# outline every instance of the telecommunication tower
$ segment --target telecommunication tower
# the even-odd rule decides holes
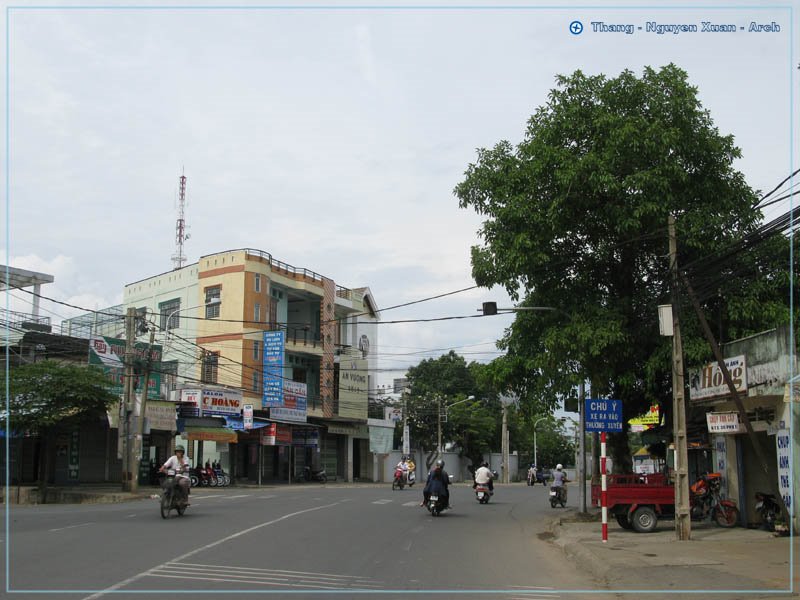
[[[185,203],[186,177],[182,174],[180,178],[178,213],[178,217],[176,223],[176,252],[172,257],[174,270],[180,269],[187,260],[184,251],[184,241],[189,239],[189,235],[185,232],[186,227],[185,222]]]

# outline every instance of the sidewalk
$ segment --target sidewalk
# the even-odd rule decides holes
[[[552,521],[549,530],[553,542],[560,546],[569,559],[614,589],[668,589],[672,587],[691,589],[695,573],[678,567],[698,567],[708,578],[733,585],[733,589],[789,590],[790,537],[777,537],[767,531],[737,527],[728,529],[704,522],[693,522],[690,541],[677,541],[673,520],[661,520],[656,531],[646,535],[623,529],[614,522],[608,524],[608,542],[602,543],[600,516],[599,510],[593,509],[582,515],[575,509],[567,509]],[[708,592],[716,587],[709,582]],[[798,549],[795,536],[795,554]]]

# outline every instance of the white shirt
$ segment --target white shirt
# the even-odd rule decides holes
[[[493,475],[491,471],[486,467],[481,466],[476,470],[475,475],[475,479],[476,483],[481,484],[487,484],[493,479]]]
[[[178,477],[188,477],[183,472],[184,470],[188,471],[189,467],[189,463],[188,459],[184,456],[182,465],[179,459],[174,455],[167,460],[164,464],[162,468],[166,470],[170,469],[175,470]]]
[[[396,468],[400,469],[405,472],[409,471],[408,470],[408,465],[405,461],[401,461],[397,466]]]

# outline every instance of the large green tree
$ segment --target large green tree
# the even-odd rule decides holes
[[[47,360],[29,364],[12,367],[9,373],[9,428],[17,433],[28,432],[38,434],[41,443],[39,472],[40,502],[46,502],[47,483],[51,470],[49,446],[59,433],[71,431],[85,421],[97,419],[103,415],[110,404],[119,399],[108,391],[109,381],[101,369]]]
[[[504,140],[489,149],[481,149],[455,190],[462,208],[470,208],[485,217],[480,232],[484,244],[472,248],[473,277],[480,286],[502,285],[522,305],[555,307],[560,311],[519,313],[501,342],[508,355],[502,359],[502,372],[533,412],[554,406],[559,398],[572,395],[580,378],[591,380],[592,394],[623,399],[626,420],[644,411],[653,401],[666,402],[670,395],[670,340],[658,336],[657,305],[669,302],[667,215],[676,216],[680,265],[718,253],[757,229],[760,218],[757,196],[733,165],[741,154],[731,135],[721,135],[683,69],[670,65],[659,69],[646,68],[640,78],[628,70],[613,78],[576,73],[558,77],[546,103],[538,108],[528,122],[523,141],[515,146]],[[758,330],[788,320],[785,283],[787,244],[777,237],[760,250],[739,254],[735,267],[719,267],[731,271],[728,279],[706,270],[698,275],[720,282],[714,297],[703,297],[704,308],[717,311],[721,335]],[[686,324],[687,362],[707,360],[710,352],[689,315]],[[631,464],[625,435],[612,440],[615,469]]]

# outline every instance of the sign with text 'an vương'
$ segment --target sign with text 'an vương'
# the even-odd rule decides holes
[[[585,399],[585,430],[588,432],[624,432],[624,422],[622,416],[622,402],[619,400],[607,399]]]

